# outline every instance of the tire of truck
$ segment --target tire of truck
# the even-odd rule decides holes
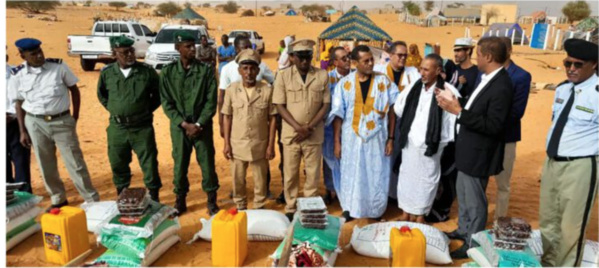
[[[94,71],[96,63],[96,61],[92,60],[88,60],[81,58],[80,61],[81,66],[84,71]]]
[[[264,54],[265,52],[265,45],[263,42],[263,46],[262,49],[259,50],[259,54]]]

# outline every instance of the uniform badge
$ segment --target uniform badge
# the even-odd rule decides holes
[[[565,101],[563,99],[559,98],[557,98],[556,101],[557,103],[561,104]]]
[[[577,105],[576,107],[575,105],[575,108],[581,111],[583,111],[589,113],[594,114],[594,110],[589,108]]]

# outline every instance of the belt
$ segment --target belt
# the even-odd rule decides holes
[[[589,155],[591,156],[586,156],[568,157],[557,156],[551,159],[555,160],[553,161],[562,162],[567,162],[579,159],[587,158],[591,158],[598,157],[595,155]]]
[[[126,125],[132,125],[142,123],[152,119],[152,115],[150,114],[145,113],[147,114],[138,115],[126,116],[111,116],[111,117],[117,124]]]
[[[52,115],[38,115],[32,114],[27,112],[27,115],[30,116],[43,119],[48,122],[60,117],[71,114],[70,113],[69,109],[65,111],[58,114]]]

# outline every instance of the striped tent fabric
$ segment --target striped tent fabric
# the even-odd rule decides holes
[[[320,34],[319,39],[332,40],[330,39],[339,40],[368,41],[380,41],[393,40],[385,31],[380,28],[355,6],[341,17],[333,24]]]

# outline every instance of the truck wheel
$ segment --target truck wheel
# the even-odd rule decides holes
[[[82,59],[81,57],[80,62],[81,66],[84,71],[94,71],[96,63],[96,62],[92,60],[90,60]]]

